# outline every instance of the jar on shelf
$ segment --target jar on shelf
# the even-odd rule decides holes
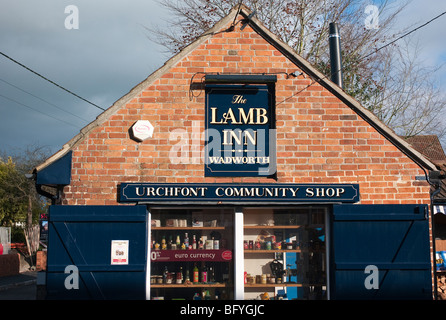
[[[266,241],[266,244],[265,249],[267,250],[271,250],[272,249],[272,245],[271,241]]]
[[[258,284],[262,283],[262,276],[260,275],[256,275],[256,283],[260,283]]]
[[[172,284],[173,278],[173,277],[172,273],[167,273],[166,280],[166,284]]]

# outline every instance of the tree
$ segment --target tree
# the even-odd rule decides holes
[[[40,196],[36,191],[34,181],[27,178],[24,174],[29,174],[36,165],[46,159],[48,155],[47,149],[42,147],[29,147],[18,155],[9,156],[3,151],[0,157],[0,226],[13,226],[18,223],[24,223],[28,229],[39,220],[40,214],[46,212],[47,201]]]
[[[390,31],[396,18],[405,5],[394,6],[384,0],[376,10],[375,20],[379,18],[379,27],[368,22],[367,6],[365,1],[349,0],[244,0],[244,4],[256,12],[256,17],[271,31],[303,57],[330,77],[328,41],[330,22],[337,22],[341,28],[344,70],[344,88],[349,93],[354,94],[361,87],[360,99],[366,99],[375,93],[376,87],[369,85],[375,74],[376,66],[381,61],[376,57],[371,57],[362,62],[360,58],[393,36]],[[170,28],[149,27],[152,40],[162,45],[171,53],[176,53],[210,28],[219,20],[228,14],[233,7],[237,8],[241,0],[186,0],[182,1],[168,0],[160,0],[160,4],[168,10],[171,18],[167,21]]]
[[[167,21],[168,27],[146,27],[150,31],[149,38],[165,47],[171,53],[176,53],[210,28],[233,9],[242,3],[256,12],[256,17],[270,30],[328,77],[330,76],[330,66],[328,44],[329,23],[337,22],[341,29],[344,84],[343,89],[359,101],[399,134],[403,136],[434,132],[441,137],[444,133],[435,123],[439,113],[445,110],[445,97],[438,95],[439,88],[430,76],[432,70],[417,67],[419,61],[408,53],[407,48],[395,44],[379,51],[377,50],[408,30],[402,30],[397,33],[392,29],[398,17],[402,13],[406,3],[386,1],[381,1],[378,6],[370,6],[366,1],[358,0],[187,0],[180,1],[170,0],[161,0],[158,2],[169,11],[171,17]],[[424,80],[420,85],[420,79]]]
[[[407,40],[393,50],[393,55],[388,55],[380,70],[381,78],[379,82],[381,88],[370,102],[368,108],[398,133],[406,137],[427,134],[435,134],[440,138],[445,138],[446,128],[442,115],[446,109],[446,97],[434,75],[442,66],[429,67],[420,63],[418,46],[409,40]]]
[[[27,207],[20,194],[19,189],[14,187],[14,183],[10,183],[13,181],[19,176],[17,169],[11,157],[5,160],[0,159],[0,226],[12,226],[16,222],[25,220],[27,212]]]

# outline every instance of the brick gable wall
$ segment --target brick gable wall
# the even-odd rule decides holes
[[[73,148],[72,183],[64,189],[63,203],[71,205],[111,205],[117,203],[117,187],[120,182],[136,182],[191,183],[197,182],[340,183],[360,183],[361,203],[366,204],[397,203],[429,203],[429,188],[426,182],[415,181],[415,176],[424,175],[423,171],[414,163],[334,95],[317,83],[310,86],[313,82],[308,76],[289,77],[285,74],[300,70],[280,52],[249,27],[240,32],[240,23],[234,31],[217,33],[189,53],[160,77],[96,128],[90,131],[87,137]],[[205,178],[202,152],[204,148],[203,134],[205,110],[204,91],[200,86],[205,73],[277,73],[276,94],[277,163],[277,179],[261,178]],[[130,139],[129,129],[138,120],[149,120],[155,127],[154,136],[140,143]],[[178,148],[181,142],[184,149]]]

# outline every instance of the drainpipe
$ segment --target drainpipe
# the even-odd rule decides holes
[[[434,300],[438,300],[438,294],[437,289],[438,291],[437,278],[436,256],[436,234],[434,218],[435,213],[434,212],[434,198],[441,190],[439,186],[435,191],[431,192],[431,198],[430,196],[431,206],[430,204],[431,210],[431,215],[432,219],[431,223],[432,233],[432,245],[434,265],[433,266],[433,270]]]
[[[54,195],[45,191],[42,189],[42,185],[36,185],[36,190],[38,194],[47,198],[51,200],[51,204],[54,205],[56,204],[59,199],[59,189],[58,187],[57,193],[58,194]]]
[[[340,87],[342,88],[343,86],[342,63],[341,54],[341,49],[340,36],[337,24],[333,22],[329,24],[329,45],[330,53],[331,75],[331,80]]]

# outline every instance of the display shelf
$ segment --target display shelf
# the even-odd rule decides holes
[[[326,284],[314,284],[294,283],[289,283],[285,282],[285,283],[264,284],[244,284],[245,288],[267,288],[272,287],[270,288],[279,287],[304,287],[319,286],[323,286]]]
[[[191,283],[189,284],[150,284],[151,288],[156,288],[161,289],[165,288],[166,289],[170,289],[177,288],[175,289],[194,288],[199,288],[203,287],[208,288],[222,288],[226,287],[231,286],[231,285],[223,283]]]
[[[325,229],[324,222],[324,216],[318,218],[317,214],[324,213],[320,208],[302,210],[298,209],[261,209],[254,208],[244,210],[243,240],[244,244],[244,269],[246,280],[244,284],[244,299],[257,299],[262,297],[263,292],[274,292],[275,295],[282,291],[293,299],[308,299],[316,292],[322,294],[327,284],[318,281],[323,272],[325,245],[321,239]],[[287,276],[280,283],[270,282],[269,275],[274,279],[281,276],[283,274]],[[262,282],[255,278],[267,275],[268,280]]]
[[[246,225],[245,224],[244,229],[252,229],[256,230],[261,229],[298,229],[302,227],[304,227],[300,225]]]
[[[265,249],[257,249],[249,250],[251,249],[246,249],[245,248],[244,253],[277,253],[298,252],[307,252],[310,250],[294,249],[273,249],[269,250]]]
[[[244,253],[292,253],[290,252],[299,253],[324,253],[326,249],[322,248],[318,248],[320,249],[273,249],[269,250],[265,249],[252,249],[254,250],[246,249],[245,248]]]
[[[151,227],[151,230],[161,230],[159,231],[166,230],[198,230],[196,231],[203,230],[224,230],[227,228],[223,226],[221,227],[191,227],[193,226],[187,227],[169,227],[163,226],[165,227]]]
[[[216,296],[221,292],[221,299],[232,299],[234,294],[234,262],[233,257],[234,245],[233,210],[208,208],[201,209],[197,208],[182,208],[168,209],[160,208],[151,210],[150,239],[150,268],[151,280],[149,285],[151,298],[161,297],[167,300],[180,298],[189,299],[195,299],[194,293],[202,295],[207,290],[212,297]],[[198,272],[198,282],[193,282]]]
[[[259,284],[255,283],[257,284],[244,284],[245,288],[265,288],[284,287],[303,287],[303,284],[299,283],[276,283],[272,284],[272,283],[263,284]]]

